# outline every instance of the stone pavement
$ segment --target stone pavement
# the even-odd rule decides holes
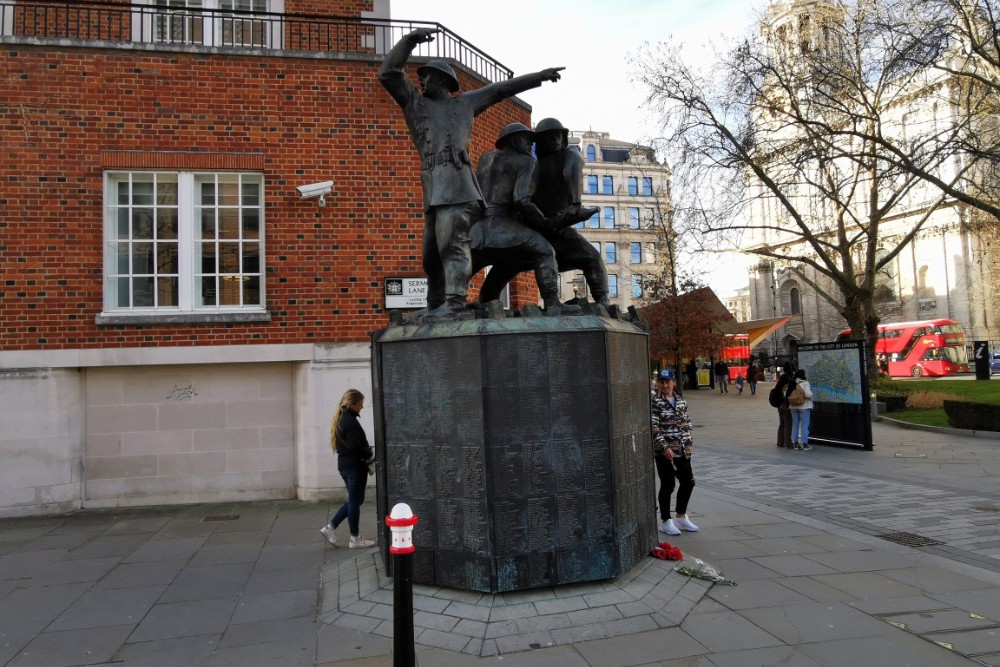
[[[649,559],[617,581],[492,596],[419,586],[414,601],[418,665],[426,667],[488,664],[614,667],[659,665],[717,667],[785,664],[806,667],[1000,665],[1000,441],[876,424],[874,452],[818,446],[808,453],[775,448],[776,414],[766,403],[766,382],[755,397],[689,392],[695,425],[697,485],[689,512],[702,531],[666,539],[683,550],[688,563],[697,557],[723,570],[738,586],[713,585],[673,572],[674,563]],[[0,520],[0,665],[51,667],[123,665],[129,667],[308,665],[354,667],[391,665],[391,592],[373,552],[330,548],[318,533],[333,506],[289,501],[84,512],[68,516]],[[374,501],[365,505],[362,533],[375,533]]]

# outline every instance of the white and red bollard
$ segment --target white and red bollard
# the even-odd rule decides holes
[[[388,551],[393,558],[394,618],[393,667],[415,667],[412,585],[412,554],[415,550],[412,539],[413,527],[418,522],[418,518],[406,503],[398,503],[392,509],[385,523],[391,530],[392,540]]]

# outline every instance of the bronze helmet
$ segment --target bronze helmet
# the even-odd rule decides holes
[[[417,70],[418,75],[422,75],[427,70],[435,70],[445,75],[448,79],[448,87],[451,92],[456,92],[460,89],[459,81],[455,72],[449,64],[440,60],[432,60],[421,66]]]
[[[545,118],[538,123],[535,128],[535,133],[537,134],[548,131],[553,131],[557,130],[568,134],[568,129],[564,127],[560,121],[554,118]]]
[[[501,131],[495,143],[496,148],[501,149],[506,142],[506,138],[512,135],[523,133],[528,133],[533,140],[535,134],[532,130],[523,124],[519,123],[511,123],[504,127]]]

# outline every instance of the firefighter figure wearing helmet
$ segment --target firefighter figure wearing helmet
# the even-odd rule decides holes
[[[521,271],[532,271],[549,315],[571,314],[580,308],[561,305],[558,298],[558,275],[554,249],[542,234],[548,221],[532,200],[537,180],[537,163],[531,153],[535,134],[522,123],[512,123],[503,128],[495,144],[498,150],[481,155],[477,174],[486,202],[485,214],[472,228],[473,273],[485,266],[492,265],[480,291],[481,303],[498,299],[504,286],[512,276]]]
[[[553,221],[554,231],[545,235],[555,249],[559,271],[576,270],[582,271],[594,301],[608,307],[608,287],[606,270],[599,252],[571,225],[587,220],[599,211],[597,207],[583,207],[581,201],[584,160],[579,152],[568,148],[568,130],[556,118],[547,118],[540,121],[535,128],[539,178],[534,201],[542,212]]]
[[[421,162],[421,179],[425,217],[422,253],[424,270],[428,277],[428,303],[426,311],[415,313],[412,319],[426,321],[445,321],[457,318],[466,308],[468,283],[472,273],[470,234],[473,224],[483,212],[484,200],[472,168],[469,146],[474,118],[491,106],[526,90],[540,86],[545,81],[559,81],[561,68],[551,68],[459,93],[459,81],[450,65],[440,60],[432,60],[417,69],[420,89],[409,80],[403,68],[416,46],[433,40],[437,29],[421,28],[406,34],[385,56],[378,79],[400,107]]]

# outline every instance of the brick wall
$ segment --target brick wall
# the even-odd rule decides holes
[[[373,0],[285,0],[285,13],[298,13],[345,17],[359,17],[364,12],[373,12]]]
[[[6,90],[0,105],[0,134],[5,138],[0,170],[0,350],[358,341],[385,324],[382,279],[390,275],[422,275],[420,243],[423,221],[417,158],[398,108],[377,81],[378,60],[354,61],[1,45],[0,76]],[[171,159],[197,169],[213,158],[183,153],[237,154],[263,165],[266,203],[266,285],[271,322],[246,324],[97,326],[93,318],[102,311],[103,171],[116,151],[139,151],[152,167],[157,158],[146,151],[177,152]],[[471,147],[474,159],[491,148],[500,129],[509,122],[531,123],[527,108],[509,100],[478,117]],[[336,183],[324,209],[298,197],[294,186],[331,179]],[[518,302],[535,297],[529,277],[520,278]],[[464,79],[463,88],[481,85]]]

